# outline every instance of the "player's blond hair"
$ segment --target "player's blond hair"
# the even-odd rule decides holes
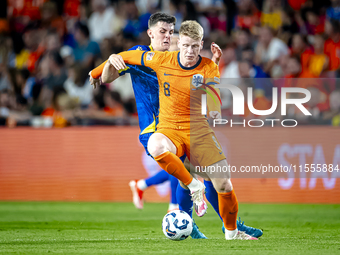
[[[193,20],[187,20],[189,21],[184,21],[181,25],[180,30],[179,28],[179,33],[180,37],[182,35],[187,36],[195,40],[199,40],[198,39],[202,40],[203,38],[204,31],[201,25],[197,22]]]

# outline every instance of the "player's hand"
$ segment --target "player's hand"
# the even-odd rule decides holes
[[[211,47],[211,51],[213,55],[213,56],[212,60],[218,65],[220,60],[223,53],[221,49],[216,43],[212,42]]]
[[[96,87],[101,85],[101,81],[100,77],[99,79],[94,79],[91,74],[92,71],[90,71],[89,74],[90,78],[89,79],[90,83],[93,87],[93,89],[96,89]]]
[[[216,111],[211,111],[210,110],[209,115],[212,119],[221,119],[221,115],[220,112]]]
[[[122,56],[116,54],[112,54],[111,56],[110,54],[109,60],[110,64],[114,66],[117,71],[121,70],[126,68],[125,62],[124,61],[122,57]]]

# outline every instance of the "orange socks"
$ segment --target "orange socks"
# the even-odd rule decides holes
[[[154,158],[159,165],[163,169],[170,174],[174,176],[181,181],[186,185],[190,184],[193,178],[184,166],[182,162],[179,157],[178,157],[174,154],[168,151]]]
[[[223,220],[224,225],[227,230],[234,230],[238,227],[237,226],[236,220],[237,222],[238,203],[234,190],[230,191],[232,192],[224,193],[218,193],[218,197],[219,211],[221,216]]]

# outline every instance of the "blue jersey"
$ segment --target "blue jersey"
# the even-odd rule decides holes
[[[123,75],[128,72],[131,76],[132,84],[134,92],[139,120],[139,126],[141,130],[140,135],[149,134],[151,135],[156,129],[156,125],[158,124],[159,102],[159,92],[158,81],[156,73],[151,69],[147,67],[143,66],[130,65],[126,64],[127,68],[123,70],[119,71],[119,75]],[[133,47],[129,50],[153,51],[152,50],[151,46],[139,45]]]

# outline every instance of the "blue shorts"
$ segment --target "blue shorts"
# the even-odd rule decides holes
[[[139,138],[140,141],[142,145],[143,145],[146,152],[148,156],[152,157],[147,148],[148,141],[150,137],[153,133],[145,133],[147,134],[140,135]],[[185,154],[181,157],[180,158],[183,163],[186,157],[186,154]]]

